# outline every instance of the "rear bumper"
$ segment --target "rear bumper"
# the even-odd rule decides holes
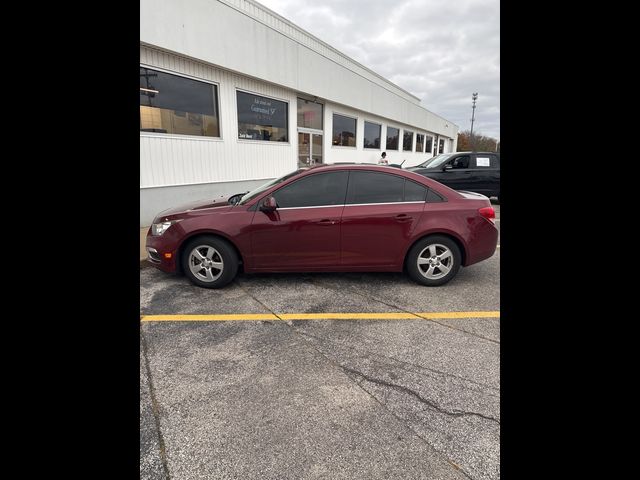
[[[493,223],[483,218],[477,218],[478,223],[473,230],[474,233],[468,242],[466,260],[463,266],[469,266],[491,257],[495,253],[498,241],[499,232]]]

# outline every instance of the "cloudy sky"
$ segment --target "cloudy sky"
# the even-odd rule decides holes
[[[472,92],[479,92],[473,131],[496,138],[500,137],[500,59],[499,0],[256,0],[267,7],[421,99],[424,107],[459,125],[460,130],[468,130],[470,126]]]

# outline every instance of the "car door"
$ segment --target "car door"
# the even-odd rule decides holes
[[[489,153],[478,153],[473,155],[473,175],[477,180],[477,186],[475,192],[488,196],[494,196],[499,194],[500,188],[500,177],[499,160],[497,155]]]
[[[350,175],[346,202],[342,216],[341,237],[342,265],[353,267],[380,267],[397,265],[401,259],[402,253],[421,215],[425,205],[426,187],[402,176],[364,170],[351,170]]]
[[[251,225],[252,264],[254,268],[272,270],[313,269],[340,265],[340,220],[344,205],[347,187],[348,170],[335,171],[337,172],[320,173],[307,176],[282,187],[271,194],[276,200],[278,207],[274,212],[263,212],[258,207],[264,200],[260,201]]]
[[[471,154],[455,155],[448,162],[446,168],[438,181],[446,185],[455,190],[470,190],[474,183],[469,166],[470,166]]]

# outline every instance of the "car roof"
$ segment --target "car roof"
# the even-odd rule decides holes
[[[346,162],[339,162],[332,164],[325,164],[315,165],[306,169],[308,171],[320,169],[341,169],[362,168],[371,168],[397,171],[399,168],[390,166],[380,165],[373,163]]]
[[[433,180],[406,169],[400,168],[390,165],[380,165],[372,163],[343,163],[314,165],[313,167],[304,168],[300,175],[307,175],[313,173],[324,171],[341,170],[351,170],[358,169],[384,172],[402,176],[419,180],[428,183],[432,182]]]
[[[299,168],[297,175],[293,175],[289,178],[281,183],[270,187],[262,192],[259,195],[247,202],[247,205],[253,206],[272,191],[283,187],[297,180],[302,177],[315,173],[339,170],[364,170],[385,172],[393,174],[416,181],[423,184],[448,198],[451,197],[461,196],[458,192],[432,179],[409,170],[392,166],[379,165],[374,163],[340,162],[335,164],[323,164]]]

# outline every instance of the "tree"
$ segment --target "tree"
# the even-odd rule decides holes
[[[500,147],[497,139],[485,136],[478,132],[473,134],[473,143],[475,148],[472,148],[470,134],[470,130],[466,130],[458,133],[457,151],[487,151],[491,152],[496,151],[496,145],[499,153]]]

